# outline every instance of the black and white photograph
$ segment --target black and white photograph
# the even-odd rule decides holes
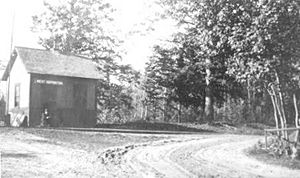
[[[0,6],[0,178],[33,178],[38,177],[65,178],[210,178],[300,178],[300,66],[300,0],[22,0],[2,0]]]

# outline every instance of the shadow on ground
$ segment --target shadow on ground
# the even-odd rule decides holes
[[[37,157],[33,154],[29,153],[3,153],[0,155],[4,158],[15,158],[19,159],[20,158],[30,158]]]

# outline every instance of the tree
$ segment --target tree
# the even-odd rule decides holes
[[[285,1],[278,0],[280,1],[249,1],[249,5],[251,2],[251,7],[247,9],[243,8],[240,13],[247,13],[248,17],[248,21],[243,21],[244,28],[232,34],[230,41],[232,48],[236,51],[240,51],[231,58],[231,64],[232,72],[242,80],[246,80],[259,81],[260,87],[267,89],[273,105],[274,111],[274,116],[276,127],[286,128],[288,120],[294,120],[287,118],[286,108],[288,103],[292,103],[292,96],[299,87],[299,80],[294,77],[299,75],[299,54],[300,38],[299,34],[300,30],[300,5],[298,1],[291,0]],[[281,135],[283,138],[287,139],[287,132],[283,131]]]
[[[200,1],[192,0],[177,1],[171,0],[163,0],[164,4],[167,4],[169,8],[169,12],[186,30],[180,41],[182,45],[181,48],[184,59],[189,61],[188,65],[191,67],[185,67],[189,72],[194,66],[200,72],[204,80],[203,87],[204,87],[205,117],[207,121],[212,122],[214,117],[214,105],[215,103],[223,100],[226,96],[226,94],[234,94],[232,89],[237,89],[240,87],[232,75],[228,75],[227,61],[234,53],[229,44],[229,34],[231,29],[235,23],[233,17],[229,13],[238,8],[239,1],[232,1],[204,0]],[[203,91],[200,87],[199,89]]]
[[[107,29],[104,28],[113,20],[110,15],[113,10],[110,5],[102,0],[68,0],[56,5],[45,2],[44,1],[45,11],[41,14],[33,16],[33,24],[32,31],[40,33],[40,44],[47,49],[52,49],[64,53],[71,53],[85,55],[94,59],[112,58],[117,54],[114,48],[117,46],[117,40],[112,35],[108,35]]]
[[[156,110],[162,111],[163,115],[163,120],[166,120],[166,108],[170,101],[170,96],[169,98],[170,91],[170,87],[172,84],[172,80],[174,72],[173,62],[170,58],[172,52],[164,49],[159,46],[154,46],[154,55],[151,57],[150,62],[147,63],[145,74],[146,78],[143,84],[145,91],[147,94],[146,101],[146,105],[150,105],[154,108],[154,114]]]
[[[172,101],[180,105],[178,106],[192,107],[204,110],[206,91],[206,80],[205,82],[206,71],[204,66],[200,65],[202,58],[198,58],[194,55],[198,52],[199,48],[184,35],[178,35],[173,41],[176,47],[168,48],[164,48],[157,45],[154,49],[154,54],[151,59],[150,63],[148,63],[146,70],[146,90],[149,99],[153,104],[160,99],[161,103],[165,103],[170,104]],[[214,80],[212,83],[212,93],[215,103],[221,104],[225,101],[227,94],[234,96],[241,96],[241,87],[233,78],[226,74],[226,67],[222,64],[222,60],[220,60],[214,62],[220,65],[216,65],[211,67]],[[163,112],[166,108],[163,104],[162,107]],[[176,109],[181,107],[172,107]],[[201,117],[197,116],[199,120]]]
[[[41,14],[33,16],[33,25],[32,30],[37,33],[39,33],[40,39],[39,43],[48,50],[54,50],[64,54],[74,54],[88,57],[93,61],[97,62],[99,71],[104,74],[103,79],[98,81],[97,90],[97,97],[98,109],[101,115],[102,114],[107,111],[111,115],[128,116],[129,112],[133,110],[132,103],[132,93],[129,86],[140,75],[131,66],[118,64],[117,60],[121,58],[120,53],[119,46],[121,42],[112,31],[113,12],[114,10],[111,5],[103,0],[69,0],[65,1],[62,1],[58,4],[44,3],[45,7],[45,11]],[[116,81],[123,81],[121,82],[114,82]]]

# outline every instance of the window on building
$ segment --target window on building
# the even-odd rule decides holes
[[[14,105],[16,107],[20,107],[20,84],[16,84],[15,87],[15,99],[14,102],[15,100]]]

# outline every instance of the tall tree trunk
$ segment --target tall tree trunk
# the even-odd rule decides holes
[[[140,111],[140,116],[141,120],[144,120],[144,107],[146,106],[142,105]]]
[[[165,101],[163,101],[162,112],[163,118],[163,122],[166,122],[166,114]]]
[[[179,102],[178,107],[178,123],[181,123],[181,104]]]
[[[111,93],[110,82],[110,71],[108,67],[106,66],[107,67],[106,70],[106,81],[108,85],[109,89],[108,88],[108,93],[109,97],[108,95],[108,99],[107,103],[109,108],[112,107],[109,105],[111,105],[112,91]]]
[[[214,113],[213,102],[213,98],[211,82],[212,77],[211,70],[211,59],[206,59],[206,75],[205,80],[206,80],[205,97],[205,120],[211,123],[214,119]]]
[[[299,123],[298,114],[297,99],[295,94],[293,94],[293,99],[295,110],[295,127],[298,128],[299,128]],[[299,135],[299,130],[296,131],[296,136],[294,141],[297,143]]]
[[[295,133],[294,143],[291,150],[292,150],[292,154],[291,155],[292,159],[296,158],[298,155],[298,151],[297,147],[299,139],[299,130],[296,130]],[[296,128],[299,128],[298,110],[297,101],[296,95],[294,93],[293,95],[293,99],[295,111],[295,124]]]
[[[214,115],[213,100],[211,92],[211,88],[209,87],[206,88],[205,104],[205,119],[209,122],[211,123],[214,119]]]
[[[276,77],[276,81],[278,85],[278,91],[280,104],[279,107],[280,105],[280,110],[282,114],[283,126],[283,128],[287,128],[287,124],[285,110],[283,99],[282,89],[281,82],[280,78],[279,77],[278,72],[275,73]],[[284,131],[284,137],[287,139],[288,136],[287,131]]]
[[[247,82],[247,103],[248,111],[250,112],[248,116],[250,118],[247,118],[251,121],[253,121],[254,117],[253,105],[252,101],[252,97],[253,95],[251,91],[251,86],[250,79],[248,79]]]
[[[166,114],[166,108],[167,104],[166,97],[166,88],[164,88],[163,95],[163,101],[162,106],[163,104],[162,108],[163,114],[162,112],[163,116],[163,121],[166,122],[167,121]]]
[[[283,92],[279,91],[279,98],[280,104],[280,108],[282,112],[283,120],[284,124],[284,128],[288,127],[287,126],[286,116],[285,111],[283,99],[282,93]]]
[[[145,116],[144,116],[146,120],[149,120],[150,122],[150,118],[148,118],[148,106],[146,104],[145,111]]]
[[[145,97],[146,93],[145,91],[142,91],[142,97],[143,101],[142,99],[140,110],[140,117],[143,121],[144,119],[144,112],[146,105],[146,103],[142,102],[145,101]]]
[[[284,120],[282,111],[280,105],[278,101],[278,98],[275,90],[273,84],[271,87],[274,95],[274,99],[275,103],[279,116],[281,124],[281,127],[282,129],[285,128]],[[286,140],[287,136],[286,131],[282,131],[282,135]]]
[[[278,116],[276,105],[275,100],[274,93],[273,93],[270,91],[268,91],[271,98],[272,103],[274,112],[274,116],[276,127],[276,129],[279,129]],[[277,136],[280,136],[280,132],[278,130],[277,132]]]

